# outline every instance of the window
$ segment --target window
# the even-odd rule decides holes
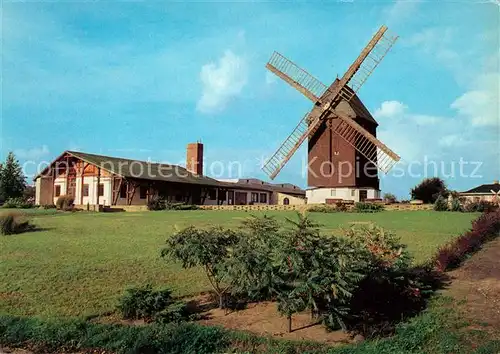
[[[88,197],[89,195],[89,184],[84,184],[83,187],[83,195],[84,197]]]
[[[124,183],[122,183],[120,189],[120,198],[127,198],[127,185]]]
[[[284,198],[283,203],[285,205],[289,205],[289,199],[288,198]]]
[[[267,193],[260,193],[260,203],[267,203]]]
[[[355,195],[355,190],[353,190],[355,189],[351,190],[351,196],[354,197]]]
[[[102,183],[98,185],[98,196],[104,196],[104,183],[103,185]]]
[[[331,189],[331,196],[336,196],[336,190],[335,189]]]
[[[259,201],[259,194],[254,192],[252,192],[251,195],[251,202],[253,202],[254,203]]]
[[[140,186],[140,199],[146,199],[147,197],[148,191],[148,187],[146,186]]]
[[[216,189],[210,189],[209,192],[209,199],[211,200],[215,200],[216,198]]]
[[[56,185],[55,188],[55,196],[58,197],[61,195],[61,187],[60,185]]]

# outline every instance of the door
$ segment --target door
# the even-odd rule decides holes
[[[367,190],[360,190],[359,193],[359,198],[360,202],[362,202],[366,200],[367,198]]]
[[[72,197],[75,198],[76,196],[76,177],[74,176],[68,176],[68,180],[67,195]]]

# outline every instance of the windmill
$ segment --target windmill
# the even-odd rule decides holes
[[[300,120],[291,133],[272,156],[263,164],[262,169],[270,178],[274,179],[304,141],[308,139],[309,150],[308,177],[308,185],[314,187],[308,191],[308,202],[324,202],[327,196],[333,199],[350,199],[357,200],[369,197],[379,198],[377,168],[385,173],[401,158],[375,137],[377,123],[359,99],[356,94],[396,41],[398,37],[389,34],[386,25],[381,27],[340,79],[335,79],[331,86],[326,86],[317,79],[277,52],[274,52],[265,67],[289,84],[313,102],[313,108]],[[351,163],[351,173],[340,170],[342,163]],[[374,167],[375,173],[369,174],[365,171],[368,166]],[[367,194],[371,189],[372,195]],[[311,193],[316,194],[316,199]]]

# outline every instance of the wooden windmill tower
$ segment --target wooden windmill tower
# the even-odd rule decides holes
[[[309,203],[324,203],[331,199],[360,200],[379,197],[379,184],[377,168],[386,173],[401,158],[376,138],[376,129],[378,125],[356,94],[396,41],[398,37],[389,35],[386,26],[382,26],[340,79],[336,79],[329,87],[325,85],[308,73],[275,51],[265,67],[310,99],[314,104],[312,110],[302,118],[292,132],[273,155],[265,163],[262,168],[273,180],[304,141],[308,138],[308,187],[307,195]]]

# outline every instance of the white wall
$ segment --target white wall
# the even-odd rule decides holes
[[[95,205],[97,201],[97,176],[85,176],[83,184],[89,184],[89,191],[88,196],[83,196],[83,203],[81,202],[82,190],[82,179],[79,175],[76,178],[76,184],[75,197],[74,204],[79,205],[81,204],[86,205],[87,203],[91,205]],[[112,177],[100,177],[100,183],[104,185],[104,195],[99,197],[99,205],[111,205],[112,199]],[[61,186],[61,191],[60,195],[67,195],[66,182],[66,176],[56,178],[54,186],[54,205],[59,197],[55,195],[55,186]]]
[[[333,199],[352,200],[356,202],[360,202],[359,201],[360,190],[367,190],[367,199],[376,199],[380,198],[380,190],[375,189],[371,188],[354,188],[345,187],[341,188],[319,188],[306,190],[306,196],[308,204],[312,204],[325,203],[327,199]]]

